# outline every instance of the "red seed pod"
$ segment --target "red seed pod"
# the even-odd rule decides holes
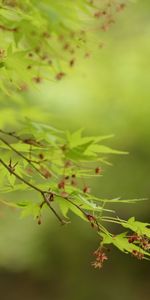
[[[96,220],[96,219],[93,215],[87,214],[87,219],[91,222],[95,222]]]
[[[41,48],[37,46],[35,49],[35,53],[39,53],[41,50]]]
[[[106,32],[106,30],[107,32],[110,27],[110,24],[106,23],[104,23],[101,28],[102,30]]]
[[[122,3],[118,5],[116,9],[117,12],[120,12],[124,10],[126,6],[126,4],[124,3]]]
[[[90,187],[86,186],[83,188],[83,192],[86,193],[90,193]]]
[[[75,59],[71,59],[69,63],[70,67],[73,67],[75,63]]]
[[[97,11],[96,13],[95,11],[94,17],[98,19],[99,18],[102,16],[102,12],[101,11]]]
[[[28,55],[29,57],[33,57],[33,53],[31,51]]]
[[[49,196],[49,201],[52,202],[54,201],[54,194],[52,192]]]
[[[67,149],[67,145],[63,144],[65,145],[63,145],[60,147],[63,152],[65,152]],[[66,161],[66,163],[67,163],[67,162]]]
[[[141,237],[140,241],[141,247],[145,250],[150,250],[150,242],[148,238],[142,237]]]
[[[85,54],[85,58],[89,58],[91,55],[91,53],[87,52]]]
[[[29,70],[33,67],[30,65],[28,65],[27,68]]]
[[[42,77],[38,76],[36,77],[34,77],[33,80],[34,82],[39,84],[40,83],[42,82]]]
[[[104,11],[102,11],[102,15],[104,16],[108,14],[107,13],[104,9]]]
[[[71,185],[73,186],[77,186],[77,181],[73,179],[71,181]]]
[[[60,189],[64,189],[65,187],[65,181],[63,180],[59,182],[58,185],[59,190]]]
[[[37,218],[37,221],[38,225],[41,225],[42,221],[41,223],[41,217],[39,216],[35,217]]]
[[[45,38],[50,38],[51,37],[49,33],[47,32],[43,32],[42,36]]]
[[[24,139],[23,142],[30,145],[37,146],[42,146],[42,144],[34,139],[30,138],[32,139],[29,138],[28,139]]]
[[[23,83],[25,84],[21,84],[19,88],[19,89],[21,92],[25,92],[28,91],[28,87],[27,84]]]
[[[95,254],[93,255],[97,257],[96,258],[94,262],[93,261],[91,265],[95,268],[100,268],[98,269],[102,268],[104,261],[108,259],[108,258],[105,253],[101,248],[99,248],[92,254]]]
[[[43,167],[42,168],[41,166],[40,171],[45,178],[47,179],[51,177],[52,177],[52,175],[50,171]]]
[[[31,168],[27,168],[26,171],[29,175],[32,175],[33,174],[33,170]]]
[[[100,167],[96,167],[95,170],[95,174],[101,174],[102,170]]]
[[[63,48],[64,50],[68,50],[70,46],[68,43],[66,43]]]
[[[39,157],[42,161],[44,159],[44,155],[45,154],[41,153],[40,152]]]
[[[48,59],[48,55],[47,54],[43,54],[41,57],[41,61],[42,59],[43,61]]]
[[[64,190],[62,193],[61,191],[61,196],[64,198],[66,198],[70,195],[66,192]]]
[[[144,258],[144,254],[139,251],[135,250],[133,250],[132,253],[132,255],[136,257],[137,259],[142,260]]]
[[[128,239],[129,244],[130,243],[134,243],[136,241],[140,241],[141,239],[141,237],[136,234],[131,235]]]
[[[65,75],[65,73],[63,72],[59,72],[56,76],[57,81],[58,80],[61,80]]]
[[[72,166],[72,162],[69,160],[68,159],[65,163],[64,167],[66,167],[67,168]],[[65,149],[66,151],[66,148]]]

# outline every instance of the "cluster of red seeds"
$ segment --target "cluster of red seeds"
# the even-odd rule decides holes
[[[58,182],[58,189],[63,190],[63,194],[65,191],[65,187],[69,184],[74,187],[77,187],[78,185],[77,177],[75,173],[71,172],[73,173],[70,175],[64,175],[62,179]],[[65,172],[67,168],[73,168],[74,171],[74,166],[72,161],[69,160],[65,162],[64,167]],[[84,185],[82,189],[83,193],[87,194],[90,193],[91,190],[89,186],[84,183]],[[100,167],[96,167],[94,170],[94,172],[97,176],[98,175],[102,173],[102,169]]]
[[[77,50],[82,47],[85,51],[84,57],[87,58],[90,56],[89,48],[88,51],[85,46],[87,41],[86,30],[77,31],[75,32],[71,31],[57,36],[57,37],[51,33],[49,29],[41,33],[33,31],[30,32],[33,41],[35,41],[35,47],[28,54],[28,58],[30,59],[30,63],[27,66],[27,70],[32,72],[30,76],[34,83],[39,84],[43,82],[44,76],[42,66],[51,67],[51,71],[55,73],[53,77],[57,80],[61,80],[66,75],[65,71],[61,70],[57,72],[57,68],[55,63],[56,59],[56,54],[49,47],[50,42],[55,45],[61,55],[62,59],[64,58],[64,63],[69,65],[67,66],[73,67],[77,59],[76,54]],[[93,10],[93,16],[96,20],[96,28],[105,31],[109,29],[111,25],[115,23],[116,13],[123,11],[126,6],[126,4],[117,0],[105,0],[101,1],[95,0],[90,0],[89,3],[92,4],[91,11]],[[18,1],[12,0],[5,0],[4,2],[6,5],[14,7],[18,5]],[[28,87],[24,82],[20,84],[19,91],[27,91]],[[11,31],[15,33],[22,30],[21,28],[10,28],[10,32]],[[9,31],[9,28],[6,28],[2,25],[0,25],[0,29],[4,31],[7,30]],[[41,67],[37,67],[35,62],[39,62],[41,60]],[[102,48],[102,42],[99,47]],[[33,75],[37,73],[37,75]]]
[[[95,257],[95,261],[90,264],[95,268],[97,268],[101,269],[103,266],[104,261],[108,259],[108,257],[107,257],[105,252],[104,252],[102,248],[98,248],[93,254],[96,258]]]
[[[136,234],[132,234],[134,235],[129,236],[128,241],[130,243],[132,243],[139,246],[142,249],[146,251],[149,251],[150,249],[150,242],[147,237],[141,236]],[[143,259],[144,258],[144,254],[139,251],[135,250],[132,251],[133,256],[134,256],[139,259]]]
[[[111,0],[109,1],[94,13],[94,17],[97,19],[101,19],[102,23],[101,28],[103,31],[107,31],[110,27],[111,25],[115,23],[115,19],[116,13],[123,11],[125,9],[126,5],[124,2],[120,3],[118,3],[118,1]],[[94,0],[93,3],[94,5]],[[97,2],[96,0],[95,2]]]

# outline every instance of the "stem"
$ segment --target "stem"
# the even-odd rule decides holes
[[[64,199],[69,202],[79,210],[80,210],[85,217],[89,220],[88,218],[88,214],[78,205],[72,201],[72,200],[67,197],[64,197],[56,193],[55,192],[42,190],[36,186],[26,180],[19,175],[13,170],[1,159],[0,158],[0,162],[9,172],[9,173],[13,174],[17,179],[21,181],[25,184],[41,194],[45,202],[54,214],[62,225],[66,224],[66,221],[65,221],[60,217],[52,206],[46,194],[51,195],[53,194],[55,196],[60,197]],[[20,156],[25,159],[28,160],[27,158],[16,150],[4,140],[1,138],[0,138],[5,144],[9,146],[12,150],[18,154],[18,152]],[[98,231],[102,231],[101,230],[106,233],[106,229],[102,226],[104,225],[99,224],[96,218],[95,219],[94,221],[97,226]],[[31,165],[31,162],[30,163]]]
[[[66,224],[67,222],[60,217],[55,210],[51,205],[50,201],[48,199],[45,194],[45,193],[42,192],[41,194],[42,194],[44,201],[52,211],[56,217],[62,225]]]
[[[102,221],[107,222],[113,223],[121,225],[121,222],[116,220],[109,219],[103,218],[101,218]]]
[[[101,217],[104,219],[114,220],[113,221],[119,222],[122,223],[120,222],[126,223],[127,221],[119,218],[119,217],[103,216]]]
[[[55,194],[55,196],[60,197],[68,201],[69,202],[81,211],[88,221],[90,222],[88,218],[88,214],[78,205],[72,201],[68,198],[66,197],[67,198],[60,196],[62,195]],[[98,222],[96,218],[94,221],[97,226],[98,231],[103,231],[103,232],[108,234],[108,232],[102,224],[98,223]]]
[[[20,141],[22,141],[22,139],[13,132],[7,132],[1,129],[0,128],[0,133],[2,133],[6,135],[11,136],[15,138]]]
[[[33,189],[41,193],[43,192],[43,191],[29,182],[27,181],[19,175],[14,171],[1,159],[0,158],[0,162],[9,172],[10,173],[12,174],[18,179]]]
[[[12,174],[18,179],[28,186],[30,187],[41,194],[44,200],[44,201],[55,215],[57,218],[61,223],[61,224],[65,224],[66,222],[63,220],[61,218],[54,209],[51,205],[45,194],[45,191],[44,191],[27,181],[19,175],[14,171],[1,159],[0,158],[0,163]],[[52,195],[52,192],[48,192],[51,193]]]
[[[30,159],[25,156],[20,152],[17,150],[5,140],[4,139],[0,137],[0,141],[1,141],[7,146],[14,152],[19,156],[29,163],[32,167],[33,168],[41,175],[45,178],[45,177],[41,171],[32,163],[31,159]]]

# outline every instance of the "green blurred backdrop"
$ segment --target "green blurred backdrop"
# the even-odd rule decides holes
[[[108,33],[97,33],[92,42],[103,41],[103,48],[94,50],[90,60],[80,57],[74,70],[61,83],[51,83],[43,85],[39,90],[24,94],[25,106],[20,103],[19,98],[12,102],[8,99],[1,102],[1,124],[7,123],[11,126],[15,124],[16,116],[21,119],[25,116],[46,121],[58,127],[71,130],[84,127],[87,134],[115,134],[114,138],[108,141],[109,146],[131,152],[128,156],[116,157],[109,157],[114,166],[104,167],[104,176],[99,180],[92,182],[94,192],[104,197],[138,198],[143,197],[150,198],[150,184],[149,180],[150,168],[150,32],[150,1],[143,0],[129,5],[126,11],[119,18],[116,24]],[[110,253],[110,259],[102,270],[98,271],[91,268],[92,252],[98,246],[96,234],[83,222],[74,217],[70,226],[61,228],[55,219],[49,214],[44,217],[43,224],[39,226],[29,218],[24,220],[20,219],[18,212],[1,207],[0,214],[0,283],[1,299],[8,300],[22,300],[26,299],[39,300],[88,300],[92,299],[117,300],[149,300],[149,262],[136,260],[112,249]],[[117,205],[115,208],[121,217],[136,216],[142,221],[150,222],[149,213],[150,202],[146,201],[135,205]],[[7,120],[3,118],[3,111],[7,112]],[[20,193],[17,197],[28,197]]]

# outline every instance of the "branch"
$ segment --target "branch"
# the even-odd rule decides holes
[[[62,225],[69,223],[67,222],[60,217],[51,205],[50,201],[49,200],[45,194],[44,192],[40,193],[42,194],[44,201],[52,211],[56,217],[60,222]]]
[[[9,136],[13,137],[18,140],[21,141],[23,140],[18,136],[14,133],[16,132],[7,132],[1,129],[0,128],[0,133],[2,133]]]
[[[104,231],[104,227],[100,224],[98,223],[97,219],[93,216],[86,213],[82,208],[67,197],[63,197],[63,196],[51,191],[46,191],[39,188],[26,180],[19,175],[13,170],[1,159],[0,158],[0,163],[12,174],[19,180],[23,182],[25,184],[41,194],[45,202],[54,214],[62,225],[66,224],[67,222],[60,217],[55,210],[51,205],[49,198],[45,195],[50,195],[60,197],[64,199],[73,205],[79,210],[81,211],[86,218],[90,223],[92,225],[96,225],[99,232],[100,230]],[[13,147],[9,145],[10,144],[7,144],[11,147]]]
[[[65,224],[66,222],[63,220],[61,218],[54,209],[55,208],[52,208],[50,203],[45,194],[46,193],[48,192],[42,190],[29,182],[23,178],[14,171],[1,159],[0,158],[0,163],[12,174],[19,180],[23,182],[25,184],[41,194],[45,202],[61,223],[61,224]],[[52,192],[49,192],[49,194],[51,193],[52,195]]]
[[[41,171],[35,166],[31,160],[32,159],[29,159],[20,152],[17,150],[5,140],[4,139],[0,137],[0,141],[1,141],[6,145],[14,152],[19,156],[29,163],[32,167],[33,168],[41,175],[45,178],[45,177]],[[2,132],[1,129],[0,132]]]
[[[23,178],[14,171],[1,159],[0,158],[0,162],[9,172],[10,173],[12,174],[18,179],[33,189],[41,193],[43,192],[41,189],[35,186]]]

